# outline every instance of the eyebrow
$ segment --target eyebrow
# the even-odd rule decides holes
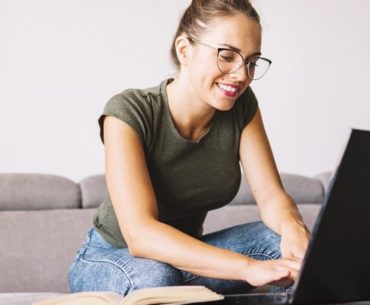
[[[232,45],[224,43],[223,43],[219,45],[227,47],[234,51],[241,53],[241,50],[238,48]],[[252,54],[247,56],[247,58],[258,55],[259,55],[263,54],[260,52],[256,52]]]

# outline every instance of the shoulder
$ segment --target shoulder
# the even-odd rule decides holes
[[[140,115],[146,116],[150,116],[153,112],[157,108],[163,103],[162,94],[163,87],[167,80],[163,80],[159,85],[153,87],[142,89],[133,88],[127,89],[111,97],[106,104],[104,108],[103,114],[108,115],[113,115],[125,112],[126,113]]]
[[[161,107],[162,102],[161,93],[161,89],[165,80],[159,85],[144,89],[134,89],[136,88],[127,89],[111,97],[106,104],[103,112],[99,118],[99,123],[101,130],[101,135],[103,142],[103,121],[106,116],[113,116],[128,124],[131,128],[132,127],[139,136],[143,143],[149,143],[151,139],[153,121],[153,117],[157,111],[158,112]]]
[[[135,109],[137,111],[146,111],[150,109],[153,102],[157,102],[157,98],[159,95],[159,86],[143,89],[137,89],[133,88],[127,89],[111,97],[106,104],[104,109],[104,113],[126,111],[131,108]]]

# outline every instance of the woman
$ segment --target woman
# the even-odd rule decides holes
[[[108,102],[100,119],[101,136],[105,146],[108,195],[96,215],[93,228],[89,233],[70,270],[69,283],[72,291],[105,290],[115,291],[123,295],[140,288],[170,285],[204,285],[220,293],[234,293],[250,291],[254,287],[268,284],[285,286],[296,278],[309,238],[309,233],[295,204],[283,189],[265,132],[255,96],[249,86],[252,81],[263,76],[271,62],[261,56],[261,27],[258,15],[248,0],[193,0],[183,15],[174,38],[171,54],[178,71],[176,77],[163,81],[159,86],[143,90],[131,89],[115,96]],[[240,162],[258,204],[263,222],[245,224],[202,236],[202,223],[208,211],[225,205],[234,197],[240,185]]]

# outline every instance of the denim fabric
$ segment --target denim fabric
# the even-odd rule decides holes
[[[123,295],[141,288],[180,285],[203,285],[219,293],[225,294],[247,292],[255,288],[242,281],[212,279],[198,276],[175,268],[168,264],[153,260],[133,257],[129,253],[127,248],[116,248],[104,240],[93,227],[88,233],[86,239],[74,260],[68,274],[69,285],[72,292],[87,291],[114,291]],[[280,257],[280,237],[269,229],[261,222],[254,222],[233,227],[202,236],[201,240],[212,245],[246,255],[259,260],[275,259]]]

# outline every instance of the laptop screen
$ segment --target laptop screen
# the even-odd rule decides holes
[[[352,130],[345,150],[335,173],[313,230],[311,239],[299,277],[295,285],[292,302],[297,304],[342,302],[351,301],[370,300],[369,276],[370,272],[370,145],[370,131],[358,130]]]

